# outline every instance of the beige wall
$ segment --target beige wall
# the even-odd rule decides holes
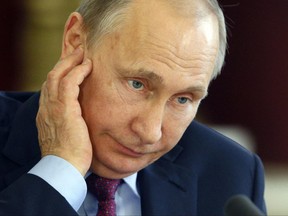
[[[21,89],[26,90],[38,90],[46,76],[47,72],[54,66],[60,55],[63,30],[65,23],[70,13],[76,9],[79,3],[79,0],[26,0],[26,13],[27,19],[25,27],[22,50],[23,54],[23,74],[21,80]]]

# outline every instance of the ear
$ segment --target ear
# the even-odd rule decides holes
[[[82,46],[85,48],[86,40],[86,34],[82,28],[83,24],[83,18],[79,13],[75,12],[73,12],[69,17],[67,21],[66,22],[63,36],[62,49],[61,58],[63,58],[72,53],[77,47]]]

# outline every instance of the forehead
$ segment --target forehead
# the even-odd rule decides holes
[[[171,7],[171,5],[165,4],[161,1],[148,0],[142,1],[139,0],[131,6],[122,28],[115,34],[114,41],[119,44],[119,61],[123,56],[131,58],[137,57],[138,55],[142,57],[146,55],[150,57],[152,56],[165,64],[169,67],[175,67],[179,69],[190,69],[192,61],[194,66],[200,68],[202,64],[207,64],[207,62],[214,62],[218,48],[218,25],[216,17],[211,13],[205,11],[198,16],[199,12],[204,6],[201,4],[193,6],[197,12],[193,13],[189,16],[181,16],[178,11]]]

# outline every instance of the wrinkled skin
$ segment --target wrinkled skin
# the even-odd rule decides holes
[[[136,1],[132,4],[125,23],[120,29],[106,36],[97,48],[87,47],[86,34],[81,27],[83,21],[81,15],[73,12],[67,22],[64,35],[61,60],[48,75],[47,81],[43,84],[39,111],[37,121],[41,150],[43,156],[50,154],[56,155],[65,159],[72,164],[84,175],[88,169],[104,177],[113,178],[122,178],[138,171],[156,160],[175,146],[188,126],[194,118],[201,100],[206,96],[214,67],[218,46],[218,25],[216,17],[209,12],[201,18],[189,18],[181,16],[169,6],[158,2],[148,0],[143,3]],[[195,10],[205,10],[202,1],[194,4]]]

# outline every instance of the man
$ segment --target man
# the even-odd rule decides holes
[[[192,0],[175,1],[171,0],[158,0],[104,1],[89,0],[83,1],[78,11],[71,14],[65,26],[61,59],[50,73],[42,86],[40,100],[38,93],[31,95],[2,93],[1,102],[3,129],[1,136],[1,175],[0,215],[78,215],[96,215],[98,210],[97,199],[89,189],[86,197],[86,185],[85,180],[91,173],[109,179],[123,179],[123,183],[118,186],[116,194],[116,209],[118,215],[222,215],[225,202],[234,194],[245,194],[261,209],[265,211],[263,196],[264,185],[262,164],[257,156],[245,150],[230,140],[193,120],[201,101],[207,94],[209,84],[222,67],[225,50],[225,34],[224,19],[216,1]]]

